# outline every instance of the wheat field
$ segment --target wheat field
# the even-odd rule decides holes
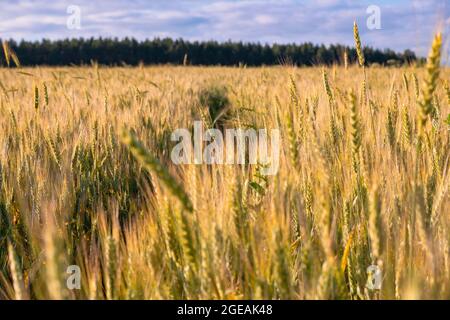
[[[431,52],[428,67],[362,67],[358,65],[300,68],[291,66],[244,68],[171,66],[107,68],[95,65],[85,67],[0,69],[0,299],[450,299],[450,203],[448,194],[450,150],[450,111],[449,68],[436,66]],[[200,120],[209,128],[219,111],[221,127],[278,129],[282,132],[279,171],[275,176],[260,176],[260,165],[174,165],[169,157],[173,144],[169,136],[177,128],[191,128],[194,120]],[[71,291],[67,286],[67,268],[72,265],[80,266],[82,287]],[[382,287],[374,290],[366,287],[371,275],[366,269],[373,264],[382,270]]]

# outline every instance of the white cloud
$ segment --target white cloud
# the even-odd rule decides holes
[[[260,15],[257,15],[255,18],[255,22],[256,22],[261,25],[269,25],[273,24],[277,22],[277,19],[269,15],[265,15],[264,14]]]

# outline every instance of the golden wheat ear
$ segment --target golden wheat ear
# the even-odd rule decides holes
[[[7,245],[9,261],[11,276],[13,281],[14,295],[16,300],[21,300],[28,299],[28,295],[26,291],[23,277],[23,273],[21,267],[21,263],[15,251],[13,246],[8,239]]]
[[[434,38],[427,60],[426,69],[426,76],[423,84],[422,95],[419,105],[420,105],[419,124],[422,129],[427,122],[428,118],[433,112],[434,107],[432,101],[434,93],[436,89],[439,77],[440,71],[441,52],[442,44],[442,33],[437,33]]]
[[[10,49],[10,51],[11,57],[14,62],[16,66],[17,67],[21,67],[21,64],[19,59],[17,55],[14,51]]]
[[[21,65],[20,61],[16,53],[12,50],[7,41],[3,40],[2,43],[5,58],[8,68],[10,65],[10,63],[11,59],[12,59],[17,68],[18,67],[22,66]]]
[[[365,62],[364,53],[363,53],[361,41],[358,28],[356,21],[355,20],[353,28],[355,44],[359,64],[361,67],[364,66]]]
[[[2,40],[2,45],[5,58],[8,68],[10,65],[10,52],[8,43],[4,40],[3,42]]]

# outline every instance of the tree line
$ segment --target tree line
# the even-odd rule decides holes
[[[174,40],[169,38],[140,41],[130,38],[119,39],[102,38],[79,39],[24,41],[17,42],[13,40],[8,41],[10,47],[18,56],[22,65],[26,66],[43,65],[57,66],[62,65],[82,65],[94,62],[104,65],[175,64],[236,66],[241,65],[256,66],[286,63],[302,66],[308,66],[322,64],[344,63],[344,56],[347,56],[348,63],[353,63],[356,59],[356,52],[354,48],[338,44],[326,46],[313,44],[309,42],[301,44],[267,44],[236,42],[198,41],[192,42],[179,39]],[[395,65],[418,62],[423,62],[423,58],[418,58],[413,51],[409,50],[399,53],[389,49],[382,50],[368,47],[363,49],[368,64]],[[3,67],[6,63],[3,55],[0,59],[0,63]]]

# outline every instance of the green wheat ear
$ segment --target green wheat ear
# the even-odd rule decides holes
[[[34,89],[34,106],[36,110],[39,108],[39,102],[40,98],[39,97],[39,89],[35,84]]]
[[[412,76],[414,87],[414,91],[416,99],[416,102],[419,98],[419,94],[420,96],[419,90],[420,92],[419,83],[419,82],[416,74],[414,73],[413,72]]]
[[[428,118],[433,112],[434,107],[432,102],[434,93],[436,89],[440,71],[441,48],[442,46],[442,36],[439,32],[434,38],[427,60],[426,70],[426,74],[423,86],[422,94],[422,98],[419,103],[420,107],[419,122],[420,127],[423,128],[427,122]]]
[[[353,28],[355,44],[359,63],[360,66],[364,66],[365,62],[364,54],[362,50],[361,40],[360,37],[358,27],[355,20]]]
[[[325,90],[328,98],[329,104],[330,109],[333,110],[334,104],[334,100],[333,93],[330,86],[327,72],[325,68],[323,68],[322,71],[323,81]]]
[[[126,129],[124,129],[122,133],[121,140],[128,148],[132,154],[141,164],[146,170],[155,172],[158,177],[175,197],[178,198],[186,211],[192,212],[193,208],[191,200],[183,188],[160,162],[148,152],[141,142],[137,139],[135,135]]]
[[[351,131],[352,151],[353,165],[356,172],[358,172],[359,162],[359,150],[360,152],[362,142],[361,123],[359,112],[357,105],[356,97],[353,91],[348,93],[348,98],[350,102],[351,108]]]
[[[45,82],[44,81],[43,86],[44,98],[45,104],[47,107],[49,103],[48,88]]]

